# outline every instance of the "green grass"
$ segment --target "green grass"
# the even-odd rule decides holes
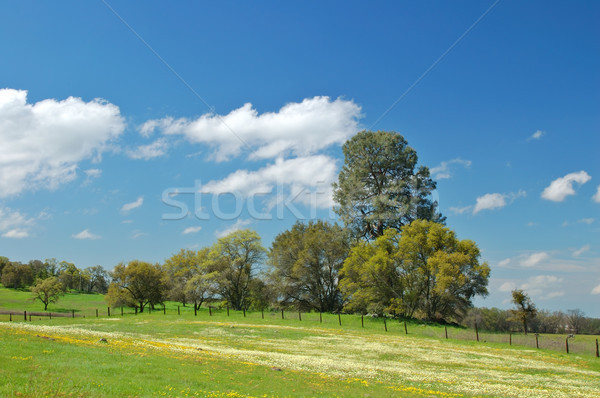
[[[386,333],[382,320],[365,317],[363,329],[360,316],[342,315],[342,326],[335,314],[322,314],[322,323],[318,313],[304,314],[285,312],[285,319],[277,312],[244,313],[219,309],[211,314],[204,308],[194,317],[193,309],[180,307],[177,314],[178,303],[167,303],[167,315],[162,310],[151,313],[106,316],[106,306],[101,295],[74,295],[62,298],[51,311],[69,311],[75,308],[87,318],[59,318],[33,317],[30,323],[16,317],[14,322],[8,322],[8,315],[0,318],[0,392],[0,396],[196,396],[221,397],[346,396],[397,397],[510,396],[546,397],[597,396],[600,389],[600,359],[595,358],[591,349],[594,336],[577,336],[570,344],[591,344],[582,354],[569,354],[543,349],[538,350],[518,345],[508,346],[502,335],[480,333],[480,342],[474,341],[474,330],[448,327],[449,339],[444,339],[444,326],[408,322],[408,336],[401,321],[388,321]],[[39,310],[40,303],[25,302],[31,293],[0,288],[0,308]],[[540,336],[540,342],[555,338],[564,345],[564,336]],[[514,340],[524,338],[536,340],[534,336],[513,336]],[[99,318],[95,317],[95,308],[103,309]],[[98,342],[105,337],[108,343]]]

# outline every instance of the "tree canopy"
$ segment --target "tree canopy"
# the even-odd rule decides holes
[[[343,303],[342,297],[339,287],[339,272],[349,250],[349,243],[345,231],[337,225],[321,221],[305,223],[297,222],[290,230],[280,233],[275,239],[269,253],[269,262],[273,268],[272,279],[284,303],[295,303],[299,308],[333,312],[341,310]]]
[[[528,334],[528,324],[537,314],[537,310],[535,305],[526,292],[521,289],[516,289],[511,292],[512,296],[512,302],[516,305],[516,309],[511,310],[512,315],[512,319],[519,321],[522,325],[524,334]]]
[[[52,276],[42,280],[39,280],[36,285],[32,287],[33,300],[40,300],[44,305],[44,310],[47,310],[49,303],[55,303],[63,293],[63,287],[59,281],[56,277]]]
[[[343,145],[344,164],[339,174],[338,182],[334,184],[334,198],[337,204],[336,211],[344,223],[356,236],[371,240],[383,235],[386,229],[393,228],[397,230],[417,219],[425,219],[443,223],[445,219],[437,210],[437,203],[430,198],[437,185],[430,177],[429,169],[424,166],[417,167],[418,158],[415,150],[409,146],[403,136],[394,132],[378,131],[360,131]]]
[[[342,290],[349,301],[348,308],[359,311],[371,311],[379,313],[387,311],[403,316],[417,316],[431,320],[450,320],[459,319],[472,304],[472,298],[477,295],[486,295],[490,269],[486,262],[480,263],[480,253],[475,243],[469,240],[458,240],[454,232],[440,224],[424,220],[417,220],[402,228],[401,234],[392,229],[386,230],[383,235],[372,242],[359,242],[352,250],[342,269]]]
[[[112,272],[113,282],[109,287],[108,293],[106,299],[110,305],[114,307],[122,305],[137,307],[142,313],[147,305],[153,306],[163,302],[165,298],[165,287],[164,272],[159,264],[153,264],[137,260],[133,260],[126,264],[121,263],[116,266]]]

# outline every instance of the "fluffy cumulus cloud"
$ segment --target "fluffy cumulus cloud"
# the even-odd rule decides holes
[[[573,250],[572,255],[575,257],[581,256],[581,255],[590,250],[590,248],[591,248],[589,244],[587,244],[583,246],[582,247],[575,250]]]
[[[79,98],[70,97],[64,100],[47,99],[33,104],[27,103],[27,90],[0,89],[0,167],[0,197],[6,197],[18,194],[26,190],[33,190],[41,187],[52,189],[75,178],[78,165],[81,161],[88,159],[98,159],[109,143],[124,131],[125,123],[118,107],[105,101],[98,99],[86,102]]]
[[[99,239],[102,237],[93,233],[88,229],[84,229],[84,230],[76,234],[71,235],[74,239],[83,240],[94,240]]]
[[[130,149],[126,151],[127,156],[133,159],[140,159],[147,160],[159,157],[165,155],[168,149],[168,145],[167,140],[163,138],[160,138],[150,144],[138,146],[138,147],[134,149]]]
[[[567,196],[575,195],[574,184],[582,185],[588,182],[592,178],[584,171],[580,171],[578,172],[570,173],[551,182],[549,186],[545,188],[541,195],[542,198],[548,200],[558,202],[564,201]]]
[[[201,193],[217,194],[230,193],[245,197],[256,195],[273,193],[276,187],[279,194],[283,188],[291,188],[296,198],[300,201],[307,204],[313,203],[320,207],[328,207],[332,205],[331,183],[337,178],[337,166],[335,160],[325,155],[315,155],[290,159],[278,159],[274,162],[256,171],[239,170],[220,180],[209,181],[201,187]]]
[[[594,295],[600,295],[600,284],[598,284],[598,285],[594,287],[591,291],[591,294]]]
[[[0,206],[0,232],[2,237],[7,238],[26,238],[30,236],[30,228],[35,224],[35,219],[28,217],[20,212],[9,208]]]
[[[473,209],[473,214],[476,214],[483,210],[490,210],[502,208],[511,203],[518,198],[526,196],[526,192],[521,190],[521,191],[506,194],[498,193],[489,193],[479,197],[476,199],[476,203]]]
[[[549,254],[545,252],[537,252],[524,256],[520,261],[520,265],[524,267],[533,267],[537,265],[550,258]]]
[[[456,158],[448,161],[443,161],[437,166],[430,169],[431,174],[434,179],[438,180],[443,179],[447,179],[452,177],[452,173],[451,173],[453,165],[458,165],[462,166],[466,168],[471,166],[472,162],[469,160],[465,160],[460,158]]]
[[[358,120],[361,116],[361,108],[352,101],[340,99],[332,100],[324,95],[312,98],[308,98],[299,103],[290,103],[284,106],[277,112],[260,113],[249,103],[224,115],[209,113],[194,119],[185,118],[175,119],[170,117],[148,121],[141,126],[140,133],[147,137],[157,129],[165,135],[180,135],[186,138],[189,142],[206,144],[212,146],[214,150],[212,155],[216,161],[224,161],[240,155],[244,151],[250,151],[249,159],[270,159],[288,155],[303,156],[315,153],[334,144],[341,144],[358,131]]]
[[[121,208],[121,212],[126,213],[134,209],[142,206],[144,201],[144,200],[143,196],[140,196],[133,202],[128,203],[124,204]]]

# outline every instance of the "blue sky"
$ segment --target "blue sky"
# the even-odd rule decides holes
[[[137,258],[159,263],[181,248],[203,247],[235,228],[256,228],[268,248],[274,236],[300,219],[331,217],[330,185],[342,164],[341,144],[360,129],[391,130],[402,133],[438,181],[437,199],[449,225],[461,238],[476,240],[492,269],[489,297],[475,304],[508,308],[511,288],[520,287],[528,291],[539,307],[550,309],[582,308],[589,316],[600,316],[600,164],[599,160],[600,97],[600,4],[593,2],[519,2],[513,1],[407,2],[299,4],[290,2],[173,4],[140,2],[68,1],[57,3],[0,2],[0,217],[0,254],[19,261],[54,257],[84,267],[99,264],[110,270],[119,262]]]

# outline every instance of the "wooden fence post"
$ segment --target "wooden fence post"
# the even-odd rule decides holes
[[[107,312],[109,318],[111,316],[110,311],[110,307],[111,306],[107,307]]]
[[[364,328],[364,315],[361,315],[361,327]]]
[[[98,318],[99,314],[98,316],[98,309],[95,310],[96,314],[96,318]]]
[[[32,321],[32,317],[30,313],[29,318],[30,323]]]
[[[509,345],[512,345],[512,333],[509,333]]]
[[[405,320],[404,323],[405,334],[408,334],[407,328],[407,324]]]
[[[567,335],[567,338],[565,340],[566,353],[569,354],[569,346],[568,341],[569,337]]]
[[[448,335],[447,326],[445,326],[445,338],[448,339]]]
[[[281,309],[281,318],[284,319],[284,309]]]
[[[72,310],[72,318],[75,318],[75,312],[76,311]]]
[[[166,307],[167,306],[163,305],[163,315],[166,315]]]
[[[52,314],[50,311],[48,314],[49,320],[53,319],[52,318]]]
[[[597,338],[596,341],[596,356],[597,358],[600,357],[599,345],[598,340]]]
[[[299,317],[299,321],[302,321],[301,314],[300,310],[298,313]]]
[[[243,316],[245,319],[246,315],[246,311],[244,307],[243,309]]]
[[[178,304],[178,315],[180,315],[180,307]]]
[[[194,306],[194,315],[197,316],[197,309],[195,303]]]
[[[264,318],[264,309],[265,308],[261,309],[261,314],[263,320]]]
[[[27,313],[28,312],[24,311],[24,320],[27,321]]]
[[[209,308],[209,316],[212,316],[212,310],[210,304],[208,308]]]
[[[319,313],[320,317],[320,323],[322,323],[322,313],[321,312]]]
[[[341,316],[340,312],[338,312],[338,319],[340,327],[342,325]]]
[[[539,349],[538,334],[537,332],[535,335],[536,345],[536,349]]]
[[[479,343],[479,336],[477,323],[475,323],[476,339]]]
[[[138,308],[139,307],[135,306],[135,315],[139,314],[138,313]]]
[[[9,321],[12,322],[12,313],[10,313],[9,316]]]
[[[125,315],[124,314],[123,310],[123,306],[120,307],[121,312],[121,316]]]
[[[229,316],[229,307],[227,303],[227,316]]]
[[[386,332],[388,331],[387,328],[386,318],[384,316],[384,328]]]

